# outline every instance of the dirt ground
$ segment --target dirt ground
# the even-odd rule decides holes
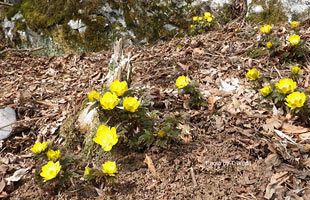
[[[112,156],[119,166],[119,172],[114,184],[92,183],[81,180],[83,172],[82,165],[77,167],[76,176],[65,189],[52,194],[48,189],[37,185],[34,177],[37,161],[30,152],[31,147],[38,137],[55,141],[61,146],[63,141],[58,133],[61,126],[68,118],[78,112],[87,93],[92,88],[99,88],[106,73],[109,60],[112,52],[104,52],[48,58],[32,56],[25,53],[9,52],[0,61],[0,107],[12,107],[17,111],[19,123],[15,125],[13,136],[0,143],[0,198],[9,199],[142,199],[178,200],[187,199],[191,200],[240,199],[286,199],[303,200],[310,199],[310,161],[309,128],[296,119],[285,115],[275,114],[275,110],[254,90],[245,76],[247,70],[254,67],[276,79],[289,74],[289,68],[276,57],[271,58],[268,54],[255,58],[249,58],[248,51],[257,45],[257,28],[247,25],[236,24],[228,27],[193,37],[179,38],[149,46],[135,46],[126,48],[126,52],[136,57],[132,62],[133,70],[132,87],[148,86],[153,102],[159,102],[153,106],[161,112],[179,111],[187,119],[179,126],[182,132],[180,141],[171,144],[165,149],[153,147],[143,152],[138,152],[119,149]],[[186,104],[186,96],[179,96],[173,81],[181,74],[186,74],[198,84],[209,105],[198,109],[190,109]],[[22,167],[28,171],[19,181],[8,183],[5,179]],[[302,85],[308,86],[310,74],[310,64],[307,60],[300,63],[304,71]],[[75,147],[65,147],[73,154],[78,155],[82,144],[80,138],[84,136],[75,133]],[[220,88],[227,87],[223,81],[228,82],[234,78],[236,85],[231,91],[224,91]],[[296,142],[292,143],[276,134],[275,129],[285,132]],[[301,33],[303,41],[309,42],[310,29],[302,28]],[[150,164],[144,161],[146,157],[152,161],[154,169],[150,169]],[[280,26],[275,31],[283,31]]]

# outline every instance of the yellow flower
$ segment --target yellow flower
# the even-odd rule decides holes
[[[294,75],[299,75],[301,72],[301,68],[298,66],[296,65],[291,68],[291,73]]]
[[[104,151],[110,151],[114,145],[118,142],[118,136],[116,132],[116,128],[114,127],[111,128],[104,125],[100,125],[97,130],[96,136],[93,139],[94,142],[98,144],[102,147]]]
[[[297,84],[296,82],[289,78],[283,78],[285,79],[281,79],[277,84],[276,82],[275,86],[279,93],[285,94],[289,94],[293,92],[296,88]]]
[[[261,89],[260,90],[261,95],[264,97],[268,96],[272,91],[272,89],[270,85],[267,85],[265,86]]]
[[[266,47],[269,49],[272,48],[273,45],[271,41],[269,41],[266,43]]]
[[[86,177],[84,176],[89,176],[91,172],[91,168],[87,166],[86,165],[83,176]]]
[[[258,79],[260,75],[260,72],[256,69],[258,68],[254,68],[250,69],[246,74],[246,77],[251,80],[253,81]]]
[[[290,26],[292,27],[290,28],[295,28],[299,27],[300,23],[297,21],[291,21]]]
[[[55,163],[53,161],[49,161],[46,165],[42,166],[42,172],[40,174],[41,177],[43,177],[44,181],[45,182],[52,179],[56,177],[59,172],[61,168],[61,166],[59,162],[59,161]]]
[[[126,81],[119,82],[121,81],[118,80],[116,80],[112,82],[110,86],[110,91],[118,96],[122,96],[128,89],[128,86]]]
[[[100,96],[100,93],[95,90],[91,90],[93,91],[89,92],[87,96],[88,96],[88,100],[92,102],[98,100],[99,100]]]
[[[188,77],[187,77],[183,75],[181,76],[179,76],[176,80],[176,86],[180,89],[184,88],[185,87],[189,84],[189,80]]]
[[[117,171],[117,166],[115,162],[110,161],[106,161],[102,166],[102,171],[110,176],[115,176],[115,174]]]
[[[31,150],[33,153],[38,154],[46,150],[47,146],[48,146],[48,142],[41,142],[43,143],[39,142],[36,142],[31,149]]]
[[[163,138],[167,135],[165,131],[164,130],[160,130],[157,134],[157,135],[159,138]]]
[[[298,45],[300,42],[300,36],[296,34],[290,36],[289,35],[288,40],[292,46]]]
[[[285,98],[285,105],[286,105],[292,109],[299,108],[303,106],[306,100],[306,96],[305,93],[301,92],[294,92],[290,94]]]
[[[198,21],[198,16],[195,16],[191,19],[193,19],[193,21]]]
[[[55,151],[50,149],[51,150],[48,150],[46,154],[47,154],[48,159],[54,161],[54,162],[58,160],[60,157],[60,151],[58,150]]]
[[[119,103],[119,99],[118,99],[117,95],[114,94],[110,92],[106,92],[100,99],[100,103],[103,109],[107,110],[111,110],[115,108],[118,104]]]
[[[213,18],[211,17],[207,17],[206,19],[209,23],[213,21]]]
[[[260,28],[260,32],[264,34],[269,34],[272,28],[270,25],[265,25]]]
[[[135,97],[125,97],[123,101],[123,103],[124,109],[130,112],[135,112],[138,108],[140,104],[140,100],[139,102]]]
[[[214,17],[210,12],[205,12],[203,18],[209,22],[212,22]]]

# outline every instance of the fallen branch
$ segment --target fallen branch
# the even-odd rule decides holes
[[[191,166],[190,171],[191,176],[193,183],[194,187],[198,186],[197,185],[197,183],[194,171],[192,167]]]
[[[10,51],[23,52],[32,52],[37,51],[43,49],[43,47],[36,47],[38,48],[28,49],[18,49],[8,48],[1,51],[0,50],[0,55],[4,54],[5,53]]]
[[[13,4],[4,2],[0,2],[0,5],[5,6],[13,6]]]

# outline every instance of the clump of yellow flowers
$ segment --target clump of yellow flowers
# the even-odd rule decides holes
[[[193,24],[190,25],[190,31],[193,33],[201,33],[208,29],[212,24],[214,20],[215,17],[209,12],[204,12],[202,16],[195,16],[192,18]]]
[[[309,117],[309,106],[306,105],[307,100],[307,96],[303,89],[299,89],[297,83],[298,77],[301,73],[301,69],[297,64],[291,68],[291,74],[292,78],[283,78],[274,84],[271,82],[259,89],[260,94],[267,99],[271,99],[277,107],[281,107],[285,108],[287,112],[291,112],[297,115],[301,118],[304,118],[304,115],[308,115],[306,116]],[[251,80],[255,80],[256,86],[261,86],[265,80],[266,81],[265,76],[260,77],[260,72],[255,68],[253,68],[247,72],[246,76]]]
[[[87,166],[86,166],[84,170],[83,177],[89,180],[93,178],[95,176],[101,174],[114,177],[118,170],[116,163],[117,162],[111,161],[107,161],[103,163],[102,166],[101,170],[93,169]]]
[[[106,126],[107,125],[100,125],[97,130],[97,132],[95,138],[93,138],[93,141],[101,146],[104,151],[110,151],[114,145],[118,142],[118,136],[116,132],[116,128],[114,127],[111,128]]]
[[[32,152],[36,154],[42,155],[41,153],[45,152],[48,149],[48,150],[46,153],[46,155],[49,161],[48,162],[48,163],[42,166],[40,176],[43,178],[44,182],[48,181],[55,178],[61,169],[61,166],[58,160],[60,158],[61,154],[60,155],[60,150],[55,150],[49,149],[48,148],[50,142],[36,142],[31,149]]]
[[[203,102],[203,97],[202,95],[195,85],[191,83],[189,78],[186,76],[182,75],[178,77],[175,82],[176,87],[182,92],[186,94],[190,94],[190,99],[189,106],[193,108],[202,106]]]
[[[53,161],[49,161],[46,165],[42,166],[41,172],[40,175],[42,178],[43,176],[44,182],[54,179],[57,176],[61,169],[61,165],[60,165],[59,161],[55,163]]]

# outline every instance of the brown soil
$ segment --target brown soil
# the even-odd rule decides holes
[[[290,118],[272,116],[272,111],[261,97],[253,90],[244,75],[249,68],[256,67],[275,78],[288,74],[288,70],[275,58],[271,58],[267,55],[254,59],[247,57],[247,50],[256,45],[255,30],[249,26],[236,26],[189,38],[175,39],[169,42],[159,43],[153,46],[130,47],[125,50],[136,56],[132,63],[133,67],[133,87],[149,86],[150,94],[154,102],[159,102],[156,108],[163,112],[176,111],[180,112],[186,120],[180,126],[182,133],[180,141],[172,143],[165,149],[153,147],[143,152],[138,152],[119,149],[115,154],[111,155],[120,168],[114,183],[88,182],[81,180],[85,163],[79,163],[76,173],[66,188],[52,194],[47,187],[39,187],[34,177],[38,162],[29,151],[31,147],[38,137],[55,141],[59,146],[64,145],[59,134],[59,128],[66,118],[78,112],[87,93],[93,87],[99,89],[106,72],[111,52],[103,52],[84,55],[71,55],[64,57],[45,58],[8,52],[4,59],[0,60],[0,107],[9,106],[16,109],[19,121],[12,136],[0,144],[0,198],[15,199],[165,199],[203,199],[263,199],[271,195],[270,199],[310,199],[309,149],[309,140],[303,140],[296,134],[289,134],[298,144],[294,145],[276,135],[274,129],[285,131],[284,125],[299,128],[302,123]],[[174,81],[180,74],[186,74],[199,85],[208,102],[208,106],[197,109],[189,109],[186,103],[186,97],[177,94]],[[220,81],[227,78],[239,78],[240,87],[237,91],[225,92],[219,90]],[[18,169],[31,167],[20,181],[9,184],[5,182],[5,187],[1,189],[1,179],[9,177]],[[68,153],[78,155],[82,144],[80,137],[75,135],[76,146],[66,147]],[[309,77],[309,64],[306,60],[303,64],[305,71],[304,77]],[[309,39],[310,29],[301,31],[305,40]],[[154,168],[145,162],[145,156],[151,160]],[[305,78],[301,83],[306,84],[309,79]]]

